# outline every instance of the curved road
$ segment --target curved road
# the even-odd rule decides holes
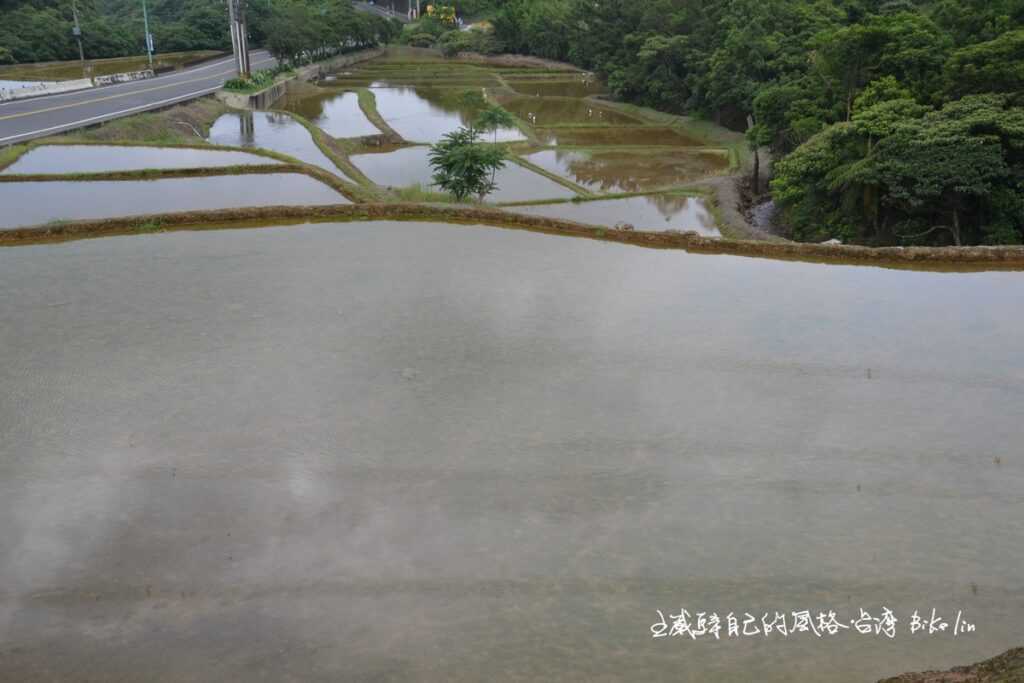
[[[371,4],[368,2],[355,1],[351,4],[359,11],[373,13],[385,18],[394,18],[399,20],[404,23],[409,23],[406,13],[397,11],[393,14],[387,6],[382,6],[375,4]],[[379,0],[385,5],[391,5],[387,0]]]
[[[235,75],[233,58],[229,57],[185,70],[145,80],[102,87],[70,93],[58,94],[0,104],[0,147],[85,126],[192,99],[218,90],[224,82]],[[251,53],[252,69],[267,68],[277,62],[265,51],[258,50]]]

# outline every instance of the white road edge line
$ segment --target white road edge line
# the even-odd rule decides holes
[[[0,139],[0,143],[3,143],[25,137],[31,137],[43,133],[56,132],[63,129],[74,128],[94,122],[110,118],[116,118],[126,114],[175,102],[218,90],[222,86],[218,85],[156,102],[149,103],[76,121],[5,137]]]
[[[158,75],[153,78],[114,84],[107,86],[101,86],[104,92],[122,86],[138,85],[144,83],[150,83],[158,79],[190,75],[210,68],[222,66],[234,62],[233,58],[227,58],[200,66],[176,72]],[[37,97],[0,103],[0,108],[16,104],[25,104],[31,101],[52,101],[63,96],[80,95],[96,90],[96,87],[82,90],[64,93],[59,93]],[[262,63],[266,60],[260,60],[256,63]]]
[[[0,138],[0,144],[9,142],[26,137],[32,137],[40,134],[60,131],[66,129],[71,129],[97,121],[116,118],[126,114],[152,108],[216,91],[220,89],[222,84],[200,90],[176,96],[163,100],[149,103],[114,112],[99,115],[76,121],[5,137]]]

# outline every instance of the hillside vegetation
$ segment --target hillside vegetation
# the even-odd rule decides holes
[[[376,15],[356,12],[348,0],[249,0],[248,13],[252,44],[269,46],[293,54],[303,51],[325,53],[348,47],[361,47],[386,40],[398,31],[394,24]],[[73,20],[71,0],[0,0],[0,64],[11,64],[78,59],[78,48],[72,34]],[[227,6],[224,0],[147,0],[150,25],[157,51],[162,53],[197,50],[231,50]],[[88,60],[141,54],[145,52],[144,26],[141,0],[77,0],[85,54]]]
[[[738,130],[747,130],[752,146],[769,146],[778,158],[771,190],[795,239],[894,244],[1021,243],[1024,228],[1024,0],[587,0],[494,0],[495,37],[503,49],[567,61],[604,75],[616,97],[673,112],[701,113]]]

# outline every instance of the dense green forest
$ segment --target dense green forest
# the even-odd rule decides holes
[[[496,37],[509,50],[569,61],[604,75],[617,97],[673,112],[698,112],[739,130],[747,130],[752,145],[770,146],[777,159],[771,189],[796,240],[830,239],[887,244],[1020,243],[1024,237],[1024,0],[589,0],[494,0]]]
[[[392,24],[378,16],[354,11],[349,0],[249,0],[248,13],[253,45],[265,45],[269,26],[284,49],[304,50],[311,47],[324,52],[327,47],[357,47],[389,39],[396,31]],[[0,0],[0,63],[22,63],[78,59],[77,45],[72,36],[73,17],[71,0]],[[226,0],[147,0],[151,32],[158,52],[170,52],[211,49],[230,50]],[[141,0],[77,0],[85,53],[91,59],[140,54],[144,52],[144,26]]]

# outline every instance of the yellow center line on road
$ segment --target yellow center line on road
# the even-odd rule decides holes
[[[178,81],[174,83],[103,97],[96,98],[89,100],[15,114],[0,116],[0,121],[15,119],[61,110],[127,97],[143,93],[167,89],[194,82],[207,80],[219,76],[234,74],[236,70],[232,69],[227,71],[206,75],[202,77],[186,80]],[[257,61],[253,66],[273,61],[273,59]]]

